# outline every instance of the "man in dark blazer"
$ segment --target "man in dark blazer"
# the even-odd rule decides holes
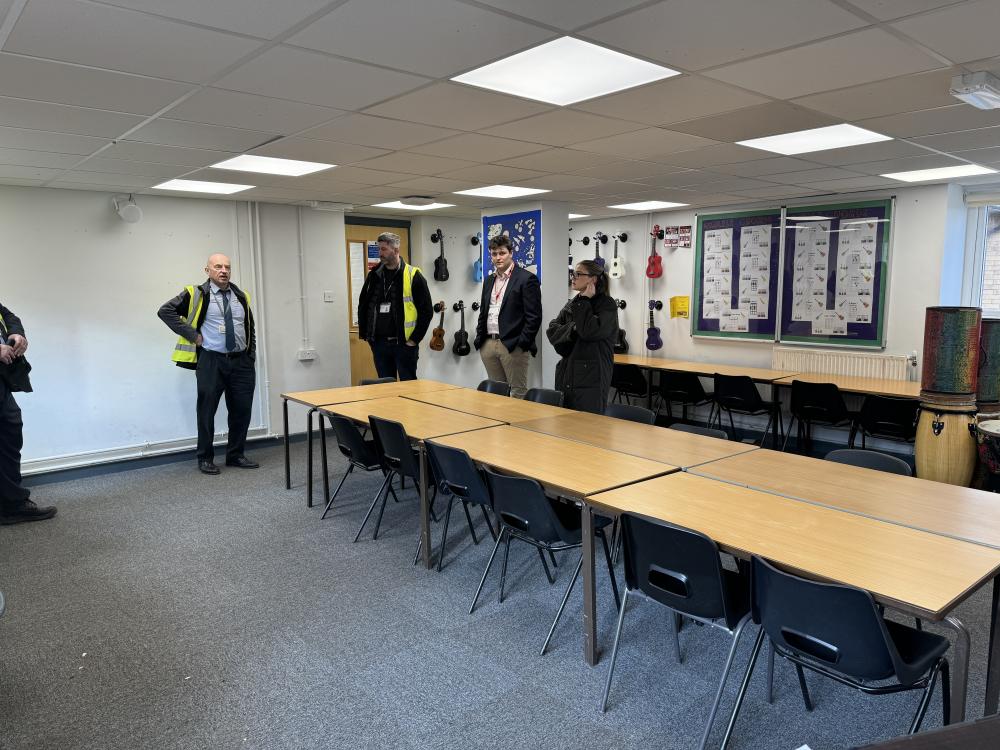
[[[534,274],[516,265],[513,260],[513,246],[508,236],[500,235],[490,240],[489,245],[494,271],[484,282],[481,303],[474,344],[479,351],[489,379],[510,383],[512,397],[523,398],[527,388],[527,372],[530,361],[529,357],[537,354],[536,337],[541,325],[542,317],[541,291],[539,280]]]
[[[0,524],[6,525],[52,518],[56,513],[56,507],[39,507],[29,499],[30,491],[21,485],[20,453],[23,441],[21,412],[13,396],[12,392],[28,392],[32,390],[29,378],[30,366],[24,356],[28,343],[21,320],[11,311],[0,303]]]

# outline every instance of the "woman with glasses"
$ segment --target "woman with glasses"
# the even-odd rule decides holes
[[[547,334],[549,340],[562,358],[556,366],[555,387],[564,393],[565,407],[601,414],[607,404],[613,368],[613,349],[618,333],[618,307],[609,295],[609,280],[604,269],[592,260],[584,260],[576,265],[571,286],[577,293],[548,325]]]

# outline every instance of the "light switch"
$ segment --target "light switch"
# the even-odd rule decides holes
[[[325,302],[334,302],[334,292],[330,291],[324,291],[323,298]]]

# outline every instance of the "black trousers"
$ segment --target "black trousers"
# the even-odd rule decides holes
[[[23,425],[21,412],[6,383],[0,380],[0,504],[9,505],[19,503],[28,499],[30,491],[21,486],[21,450],[23,443]]]
[[[199,352],[196,372],[197,382],[197,414],[198,436],[197,455],[200,460],[214,460],[215,415],[221,398],[224,393],[228,412],[228,442],[226,454],[227,460],[232,460],[244,455],[246,437],[251,418],[253,396],[255,388],[255,367],[253,359],[246,352],[233,357],[202,349]]]
[[[414,380],[418,378],[416,372],[419,346],[408,346],[404,343],[399,343],[376,339],[370,342],[373,354],[374,363],[379,377],[398,377],[399,381]]]

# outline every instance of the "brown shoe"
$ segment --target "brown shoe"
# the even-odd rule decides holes
[[[26,500],[19,503],[3,506],[0,510],[0,525],[10,525],[20,523],[50,519],[56,515],[58,509],[54,506],[39,507],[32,501]]]

